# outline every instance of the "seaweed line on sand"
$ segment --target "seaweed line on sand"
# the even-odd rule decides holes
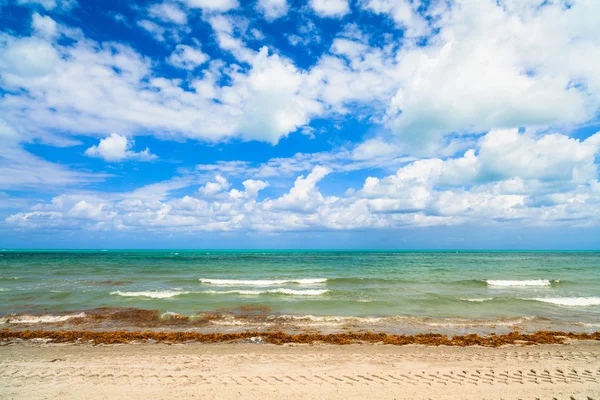
[[[231,342],[260,337],[267,343],[280,345],[288,343],[305,344],[321,343],[341,345],[359,343],[378,343],[394,345],[403,345],[416,344],[436,346],[470,346],[477,345],[487,347],[496,347],[513,344],[525,345],[548,344],[564,344],[566,339],[575,340],[600,340],[600,331],[592,333],[581,333],[550,331],[540,331],[532,333],[513,332],[501,335],[495,334],[484,336],[474,334],[447,336],[440,334],[433,333],[410,335],[392,335],[375,332],[323,334],[314,333],[298,334],[289,334],[282,332],[203,333],[191,332],[151,332],[129,331],[109,331],[105,332],[91,331],[58,331],[29,330],[21,331],[0,330],[0,341],[7,341],[17,339],[29,340],[36,339],[44,339],[57,343],[75,343],[88,342],[96,344],[115,344],[145,341],[152,341],[166,343],[178,343],[191,342],[208,343]]]

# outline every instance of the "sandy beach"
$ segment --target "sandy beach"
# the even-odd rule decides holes
[[[581,341],[565,345],[505,346],[500,348],[427,346],[352,345],[340,346],[325,345],[215,344],[132,344],[118,345],[34,344],[27,342],[0,346],[0,399],[119,399],[179,399],[188,398],[211,399],[280,399],[287,398],[344,399],[374,398],[385,399],[600,399],[600,342]]]

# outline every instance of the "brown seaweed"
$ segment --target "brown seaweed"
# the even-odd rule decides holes
[[[412,335],[390,335],[383,333],[367,332],[363,333],[309,334],[288,334],[284,332],[257,332],[223,333],[115,331],[78,331],[72,330],[56,331],[28,330],[20,331],[0,330],[0,340],[5,341],[20,339],[26,340],[37,339],[47,339],[56,343],[73,343],[88,342],[96,344],[112,344],[151,341],[167,343],[179,343],[190,342],[207,343],[230,342],[238,341],[260,336],[268,343],[280,345],[289,343],[302,344],[313,344],[318,343],[342,345],[361,343],[377,343],[393,345],[405,345],[414,344],[434,346],[470,346],[497,347],[505,345],[512,345],[563,344],[567,339],[574,340],[600,340],[600,331],[593,333],[580,333],[553,331],[540,331],[532,333],[513,332],[501,335],[493,334],[482,336],[475,334],[447,336],[440,334],[432,333]]]

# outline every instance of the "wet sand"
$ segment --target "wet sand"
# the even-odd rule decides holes
[[[359,344],[339,346],[290,344],[284,345],[236,343],[201,344],[134,344],[112,345],[68,344],[37,344],[25,341],[0,346],[0,399],[122,399],[285,399],[303,398],[320,399],[505,399],[600,399],[600,341],[579,341],[564,345],[504,346],[499,348],[428,346],[412,345],[402,346]]]

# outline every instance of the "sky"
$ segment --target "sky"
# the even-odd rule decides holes
[[[593,0],[173,0],[162,1],[0,0],[0,248],[288,248],[393,249],[600,249],[600,2]]]

